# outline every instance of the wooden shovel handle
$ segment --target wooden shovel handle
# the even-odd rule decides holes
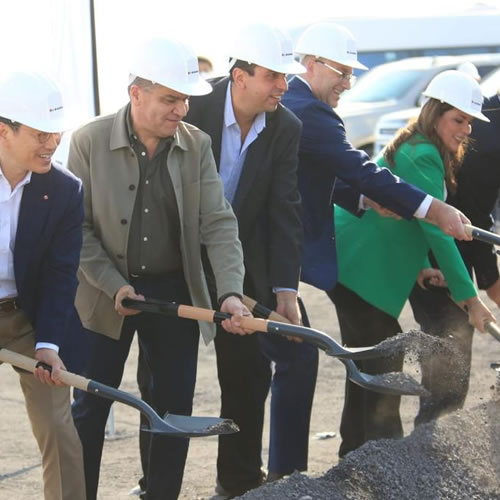
[[[181,317],[191,319],[211,322],[215,322],[216,315],[224,315],[224,313],[220,313],[215,311],[186,305],[179,305],[177,314]],[[255,331],[264,332],[268,332],[268,321],[263,319],[246,317],[242,317],[241,324],[243,328]],[[229,319],[231,315],[227,315]]]
[[[29,372],[33,373],[39,364],[40,362],[34,359],[12,351],[2,348],[0,351],[0,361],[5,362]],[[72,386],[80,389],[86,391],[90,380],[87,379],[79,375],[63,370],[62,369],[60,379],[67,385]]]

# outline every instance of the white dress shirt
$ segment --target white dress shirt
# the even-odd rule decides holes
[[[266,119],[265,112],[259,113],[255,118],[243,144],[241,140],[241,130],[236,120],[232,103],[231,88],[231,82],[229,82],[226,93],[224,112],[224,122],[222,132],[221,153],[219,169],[219,173],[224,185],[224,193],[227,200],[232,204],[240,179],[249,146],[255,141],[266,125]],[[278,287],[274,287],[272,292],[289,291],[297,292],[293,289]]]
[[[0,166],[0,299],[3,299],[17,296],[17,291],[14,270],[14,249],[20,209],[21,201],[24,188],[31,180],[32,173],[28,172],[22,181],[20,182],[12,189],[8,180],[3,174]],[[59,348],[53,344],[40,342],[36,344],[36,349],[45,348],[49,348],[58,352]]]
[[[249,146],[256,140],[259,134],[266,127],[266,119],[264,111],[257,115],[247,135],[243,144],[241,140],[241,130],[236,120],[232,103],[231,90],[231,83],[230,81],[227,88],[224,111],[224,120],[222,133],[221,152],[219,171],[224,187],[224,193],[227,200],[232,204],[239,182]]]

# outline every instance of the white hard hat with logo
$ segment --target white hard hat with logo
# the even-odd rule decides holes
[[[453,70],[448,70],[440,73],[432,79],[423,93],[424,96],[435,99],[448,104],[467,114],[487,122],[491,121],[481,113],[483,98],[479,84],[469,75],[461,71]]]
[[[266,24],[254,23],[243,26],[231,39],[232,41],[228,52],[233,64],[237,60],[255,64],[276,72],[286,74],[295,74],[306,73],[306,68],[294,60],[293,47],[291,39],[278,28]]]
[[[169,88],[180,93],[192,96],[209,94],[212,90],[212,86],[200,76],[197,57],[193,49],[184,43],[175,39],[158,37],[150,39],[140,45],[129,68],[130,75],[129,84],[137,77],[145,79]]]
[[[368,68],[357,60],[357,52],[356,43],[354,37],[348,29],[337,24],[325,22],[316,24],[310,26],[302,33],[297,42],[295,52],[302,56],[309,55],[317,57],[322,57],[349,67],[358,69],[367,70]]]
[[[61,90],[55,82],[48,76],[35,72],[16,71],[8,74],[0,79],[0,116],[44,132],[55,133],[66,131],[74,126],[64,107]]]
[[[477,68],[473,63],[469,61],[466,61],[458,65],[456,69],[470,75],[471,76],[478,82],[479,82],[481,78]]]

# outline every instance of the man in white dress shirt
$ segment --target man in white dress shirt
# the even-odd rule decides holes
[[[42,457],[45,500],[85,500],[85,489],[82,447],[71,417],[69,388],[59,381],[60,371],[70,364],[72,350],[70,336],[81,332],[81,325],[73,304],[77,285],[76,275],[82,238],[83,209],[81,183],[71,173],[52,167],[51,158],[68,123],[59,89],[51,80],[39,74],[19,72],[8,75],[0,84],[0,347],[32,357],[52,367],[51,373],[40,365],[33,374],[18,370],[27,410]]]

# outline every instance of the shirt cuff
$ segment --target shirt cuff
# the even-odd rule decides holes
[[[369,207],[366,206],[364,201],[365,199],[365,197],[362,193],[359,198],[358,206],[358,210],[363,211],[368,209]]]
[[[42,349],[42,348],[49,349],[56,351],[58,354],[59,352],[59,346],[56,345],[51,343],[41,342],[37,342],[35,348],[35,350]]]
[[[415,212],[413,216],[420,219],[424,219],[426,216],[432,202],[434,198],[430,195],[426,195],[426,196]]]
[[[290,292],[297,293],[297,290],[292,288],[274,287],[273,287],[272,291],[274,292],[272,293],[277,293],[285,291]]]

